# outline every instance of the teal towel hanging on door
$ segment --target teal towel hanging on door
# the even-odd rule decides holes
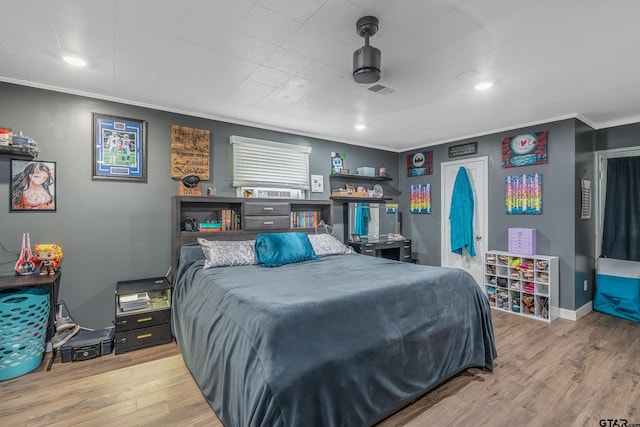
[[[369,204],[361,203],[356,203],[355,222],[355,234],[362,236],[366,236],[368,233],[369,211]]]
[[[466,169],[461,165],[457,174],[452,195],[451,205],[449,218],[450,222],[450,230],[451,248],[452,252],[462,255],[464,248],[474,258],[476,254],[475,251],[473,225],[474,217],[474,201],[473,190],[470,183]]]

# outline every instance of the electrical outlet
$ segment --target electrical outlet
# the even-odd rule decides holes
[[[588,281],[586,278],[584,281],[584,291],[587,291],[588,289]]]

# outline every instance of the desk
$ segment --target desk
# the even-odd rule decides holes
[[[411,239],[406,239],[404,240],[389,241],[385,240],[381,241],[355,242],[348,242],[349,245],[353,247],[356,252],[361,254],[397,260],[405,262],[411,262]]]
[[[47,330],[47,341],[50,341],[55,333],[55,318],[56,304],[58,299],[59,285],[61,274],[59,270],[53,275],[41,275],[35,274],[22,276],[18,275],[10,276],[0,276],[0,289],[19,287],[32,287],[49,288],[50,302],[50,313],[49,324]]]

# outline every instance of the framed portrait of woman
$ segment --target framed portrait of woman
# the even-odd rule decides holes
[[[56,212],[56,163],[47,161],[23,160],[18,160],[12,159],[10,167],[11,182],[10,189],[10,202],[9,200],[10,211],[51,212]]]

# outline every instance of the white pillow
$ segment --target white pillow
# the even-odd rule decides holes
[[[227,266],[250,265],[255,263],[254,240],[246,241],[210,241],[202,238],[198,238],[198,242],[205,256],[204,268]]]
[[[317,256],[323,256],[339,254],[347,254],[354,253],[354,250],[349,246],[345,245],[336,238],[329,234],[324,233],[322,234],[309,234],[308,236],[310,241]]]

